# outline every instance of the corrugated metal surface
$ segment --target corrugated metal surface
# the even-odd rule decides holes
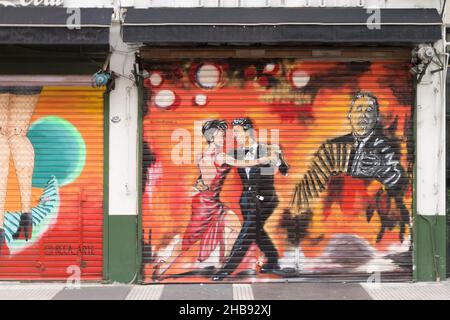
[[[102,278],[103,230],[103,97],[101,90],[71,86],[49,87],[43,82],[40,94],[37,87],[32,95],[30,87],[17,88],[21,83],[14,83],[15,88],[4,86],[0,88],[1,127],[8,128],[0,140],[2,156],[0,172],[2,172],[1,187],[7,191],[0,204],[4,205],[6,242],[2,247],[0,259],[0,279],[29,280],[58,280],[75,279],[80,275],[82,280],[98,280]],[[13,235],[19,227],[21,211],[28,210],[26,201],[31,201],[33,227],[30,240],[14,239]],[[28,176],[20,172],[20,168],[28,169]],[[9,176],[5,174],[6,162],[9,166]],[[14,136],[21,136],[15,142]],[[5,156],[10,155],[9,162]],[[12,132],[23,132],[17,135]]]
[[[410,228],[414,153],[412,138],[412,84],[407,61],[380,58],[341,61],[329,59],[189,59],[173,61],[148,60],[146,68],[150,75],[145,84],[147,93],[144,106],[143,209],[142,215],[144,244],[143,275],[145,281],[202,282],[213,280],[213,275],[218,273],[224,276],[216,280],[255,281],[279,280],[286,278],[309,278],[317,280],[399,281],[411,279],[412,267]],[[249,171],[232,166],[244,164],[231,160],[239,149],[231,121],[243,117],[249,118],[253,124],[260,157],[264,156],[263,150],[277,150],[271,145],[278,144],[289,169],[287,176],[283,164],[274,171],[255,167]],[[219,145],[207,144],[201,129],[206,120],[225,120],[228,126],[225,157],[221,152]],[[208,191],[195,191],[194,186],[201,173]]]

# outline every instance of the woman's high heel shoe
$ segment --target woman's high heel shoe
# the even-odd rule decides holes
[[[32,226],[32,214],[30,213],[23,213],[20,218],[20,222],[19,227],[17,231],[13,236],[13,239],[17,240],[17,239],[21,238],[22,232],[24,233],[24,237],[27,242],[30,238],[31,234],[30,230]]]
[[[161,260],[155,265],[154,270],[152,274],[152,279],[154,282],[158,282],[162,280],[163,280],[163,275],[164,271],[162,272],[160,271],[161,267],[165,262],[165,260]]]

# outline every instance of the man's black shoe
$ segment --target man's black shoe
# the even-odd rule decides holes
[[[278,263],[267,263],[263,265],[260,270],[261,273],[269,273],[277,271],[281,270],[280,269],[280,267]]]
[[[229,273],[227,272],[219,272],[213,276],[212,279],[214,281],[221,281],[228,277],[229,275]]]

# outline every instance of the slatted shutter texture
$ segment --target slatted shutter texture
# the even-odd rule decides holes
[[[150,76],[145,83],[143,130],[143,276],[145,281],[188,282],[208,282],[217,271],[229,271],[223,280],[238,281],[265,281],[285,278],[347,280],[410,280],[412,275],[411,232],[413,147],[412,84],[407,61],[392,60],[386,59],[349,61],[286,59],[191,59],[168,61],[148,60],[146,66]],[[264,192],[272,188],[260,181],[253,181],[260,190],[251,196],[270,198],[259,201],[246,198],[254,219],[259,219],[261,230],[250,227],[243,231],[244,216],[241,196],[245,185],[245,173],[240,175],[238,168],[211,167],[211,173],[224,182],[208,194],[199,195],[194,186],[200,173],[196,159],[208,146],[201,134],[201,125],[209,119],[225,120],[228,124],[227,136],[232,137],[232,119],[247,117],[253,122],[257,139],[265,131],[269,139],[258,141],[264,144],[279,143],[290,172],[285,176],[278,171],[274,175],[274,191]],[[235,269],[221,270],[230,256],[237,257],[241,254],[230,252],[240,232],[243,258]],[[280,270],[264,273],[264,264],[274,257],[268,238],[275,244]]]
[[[79,273],[82,280],[102,280],[103,254],[103,160],[104,154],[103,95],[102,91],[88,87],[65,86],[55,87],[46,86],[43,82],[43,87],[31,118],[27,135],[34,149],[34,156],[33,184],[31,200],[33,220],[33,234],[29,241],[12,239],[12,234],[18,229],[21,209],[21,193],[17,179],[15,164],[11,157],[7,187],[5,226],[8,242],[3,246],[0,265],[0,278],[11,280],[65,280],[72,276],[75,280]],[[21,110],[25,113],[29,106],[19,105],[16,110]],[[12,89],[3,87],[0,93],[12,93]],[[3,145],[2,153],[7,151]],[[21,86],[15,82],[12,86]]]

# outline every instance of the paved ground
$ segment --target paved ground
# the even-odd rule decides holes
[[[133,286],[115,284],[107,285],[91,283],[87,284],[82,284],[80,288],[66,287],[65,283],[22,283],[0,282],[0,300],[276,300],[280,299],[293,300],[422,300],[434,299],[439,300],[450,300],[450,281],[436,283],[388,283],[378,284],[336,283],[271,283],[243,284],[178,284]]]

